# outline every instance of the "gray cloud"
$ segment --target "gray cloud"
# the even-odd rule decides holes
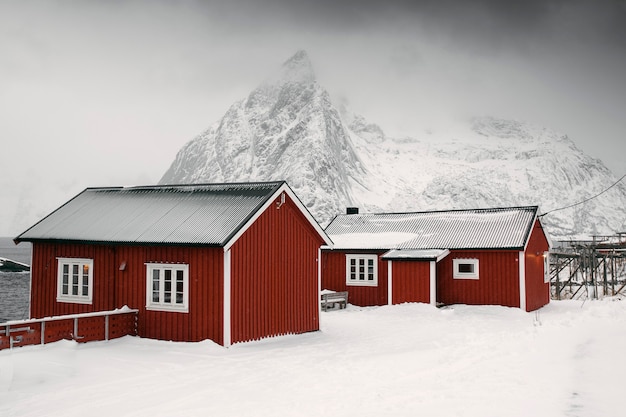
[[[586,151],[605,160],[618,174],[626,172],[626,163],[615,148],[624,151],[626,92],[626,5],[625,1],[537,0],[510,2],[493,0],[369,1],[290,1],[284,0],[248,1],[52,1],[0,2],[0,145],[18,156],[0,165],[0,184],[3,189],[30,189],[29,197],[44,196],[50,209],[88,186],[156,182],[184,143],[222,116],[232,102],[243,97],[299,48],[308,50],[321,82],[332,92],[346,96],[356,109],[388,131],[407,134],[446,123],[452,117],[487,114],[531,121],[566,132]],[[1,235],[11,228],[0,224]]]

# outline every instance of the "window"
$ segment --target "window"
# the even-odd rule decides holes
[[[479,279],[479,259],[453,259],[453,279]]]
[[[93,259],[65,258],[57,258],[58,262],[57,279],[57,302],[92,304],[93,288]]]
[[[147,278],[146,295],[147,301],[146,308],[150,310],[188,312],[188,265],[184,264],[171,264],[147,263]]]
[[[548,251],[547,251],[543,253],[544,274],[544,283],[549,283],[550,281],[550,256]]]
[[[346,281],[347,285],[377,286],[377,255],[346,255]]]

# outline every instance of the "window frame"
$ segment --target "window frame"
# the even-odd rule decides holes
[[[464,279],[479,280],[479,259],[475,258],[453,258],[453,279]],[[473,265],[473,272],[463,272],[459,270],[459,265],[465,265],[468,264]]]
[[[57,293],[56,302],[83,304],[93,304],[93,272],[94,260],[89,258],[77,258],[57,257]],[[79,294],[78,293],[82,293],[81,288],[85,287],[84,278],[88,278],[87,279],[87,295]],[[77,286],[77,294],[71,294],[71,288]],[[77,281],[69,281],[76,274]],[[89,267],[88,268],[86,277],[84,273],[85,266]],[[64,282],[64,276],[67,274],[67,283]],[[67,284],[67,293],[64,293],[64,288]],[[67,272],[63,268],[67,265]],[[76,266],[76,272],[73,271]]]
[[[378,286],[378,255],[374,254],[346,254],[346,285],[351,286],[369,286],[374,287]],[[363,279],[352,279],[351,262],[352,260],[356,261],[356,267],[359,268],[359,261],[361,260],[365,261],[365,268],[369,268],[368,261],[372,261],[373,272],[372,270],[373,280]],[[364,271],[364,279],[369,273],[369,271]],[[357,276],[361,276],[361,272],[356,272]]]
[[[146,264],[146,309],[153,311],[161,311],[187,313],[189,312],[189,264],[147,262]],[[176,285],[177,271],[182,271],[182,303],[175,303],[177,290]],[[159,301],[154,301],[153,297],[154,291],[154,271],[161,271],[158,280],[164,284],[159,286]],[[168,270],[170,271],[171,286],[169,291],[170,295],[170,302],[165,301],[166,294],[165,277]]]
[[[550,283],[550,252],[546,250],[543,254],[543,258],[544,278],[544,283]]]

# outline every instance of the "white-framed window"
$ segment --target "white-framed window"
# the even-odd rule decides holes
[[[453,260],[453,279],[479,279],[479,259],[466,259],[458,258]]]
[[[377,255],[352,255],[348,254],[346,257],[346,285],[378,286],[378,273],[377,269],[378,259]]]
[[[93,259],[73,258],[57,258],[58,263],[57,272],[57,301],[69,303],[91,304],[93,297]]]
[[[148,310],[188,312],[189,287],[188,282],[189,268],[187,264],[146,263],[146,274],[147,278],[146,293],[146,307]]]
[[[550,253],[547,251],[543,253],[544,276],[544,283],[549,283],[550,281]]]

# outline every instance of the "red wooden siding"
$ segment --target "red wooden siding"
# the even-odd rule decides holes
[[[122,263],[126,263],[126,269],[119,272],[119,278],[116,285],[118,299],[129,307],[139,309],[138,334],[143,337],[177,341],[198,341],[209,339],[221,344],[223,336],[222,320],[223,316],[223,248],[215,248],[149,246],[120,246],[117,251],[117,270]],[[146,262],[189,264],[189,313],[146,310]]]
[[[514,307],[519,307],[519,270],[518,261],[519,251],[453,251],[437,264],[437,301],[446,304],[499,305]],[[453,262],[454,258],[470,258],[479,260],[479,279],[453,279]]]
[[[276,203],[271,204],[231,248],[231,337],[232,343],[259,339],[263,337],[319,330],[319,304],[317,259],[319,247],[324,243],[319,235],[305,218],[287,195],[286,200],[278,209]]]
[[[550,299],[550,292],[549,283],[544,283],[544,260],[543,253],[548,250],[549,246],[540,222],[537,220],[534,225],[525,255],[526,291],[526,310],[531,311],[535,310],[549,303]]]
[[[336,291],[348,291],[348,302],[351,304],[361,306],[386,305],[388,303],[387,266],[387,261],[380,260],[380,255],[385,252],[359,251],[337,251],[325,250],[322,254],[322,289],[326,289]],[[378,256],[378,285],[375,287],[346,285],[346,254],[370,254],[375,252]]]
[[[400,260],[394,260],[392,263],[392,300],[393,304],[397,304],[409,302],[415,302],[430,303],[430,261]]]
[[[32,246],[30,317],[35,318],[71,314],[110,310],[120,307],[115,305],[113,285],[111,281],[115,274],[114,258],[112,248],[105,246],[74,244],[55,244],[34,242]],[[93,297],[92,304],[61,303],[56,301],[57,293],[57,257],[80,258],[94,259],[93,284]]]
[[[168,247],[160,246],[120,246],[77,244],[58,244],[33,242],[33,264],[31,270],[31,317],[36,318],[60,315],[110,310],[126,306],[139,310],[138,335],[144,337],[181,341],[200,341],[208,338],[222,344],[223,289],[223,248]],[[173,263],[189,263],[189,313],[146,311],[146,262]],[[93,304],[62,303],[56,301],[57,283],[57,257],[72,257],[93,259]],[[120,270],[122,263],[126,268]]]

